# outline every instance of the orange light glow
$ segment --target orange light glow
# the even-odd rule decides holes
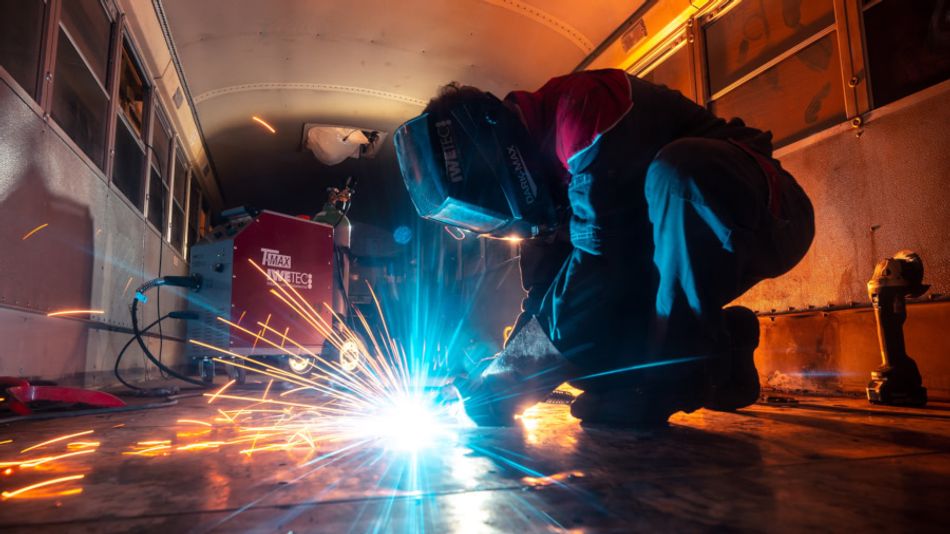
[[[13,474],[13,469],[8,467],[3,471],[4,475],[6,475],[8,476]]]
[[[272,134],[276,134],[276,129],[264,120],[257,116],[252,116],[252,120],[263,126],[266,129]]]
[[[527,484],[533,486],[544,486],[562,482],[571,479],[582,478],[586,475],[581,471],[574,470],[576,471],[561,472],[548,476],[537,477],[529,476],[522,477],[522,481]]]
[[[8,444],[13,442],[13,440],[11,439],[6,439],[8,440],[4,440],[0,441],[0,445]]]
[[[25,241],[41,230],[49,226],[49,223],[44,223],[34,228],[22,236],[21,240]]]
[[[99,315],[104,314],[104,310],[82,309],[67,309],[48,313],[47,316],[50,317],[68,316],[75,315]]]
[[[83,479],[86,475],[81,474],[77,475],[74,475],[57,478],[34,484],[9,492],[5,491],[0,494],[5,499],[9,499],[23,494],[36,489],[70,481]]]
[[[89,430],[81,432],[58,437],[33,445],[22,450],[19,452],[23,453],[39,448],[52,443],[58,442],[85,435],[92,434],[95,430]]]

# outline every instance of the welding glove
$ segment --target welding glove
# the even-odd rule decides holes
[[[577,370],[555,347],[536,319],[532,317],[508,342],[505,348],[494,358],[486,369],[472,380],[456,380],[454,384],[464,404],[465,412],[478,426],[508,426],[514,424],[514,417],[527,408],[545,399],[554,389],[572,376],[576,376]]]

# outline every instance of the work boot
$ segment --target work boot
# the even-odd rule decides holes
[[[754,312],[744,307],[731,307],[723,310],[723,321],[729,337],[729,346],[726,356],[729,360],[725,362],[728,372],[727,378],[719,384],[713,384],[708,393],[704,408],[717,411],[731,411],[754,404],[759,399],[760,389],[758,373],[755,366],[753,354],[759,343],[759,324]]]
[[[601,392],[585,392],[578,396],[571,405],[571,414],[585,424],[601,425],[619,427],[651,427],[665,424],[670,416],[678,411],[692,412],[702,406],[702,388],[684,383],[671,383],[661,384],[656,383],[628,388],[615,389]]]

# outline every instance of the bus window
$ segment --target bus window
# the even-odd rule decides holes
[[[53,118],[88,157],[101,169],[104,165],[104,156],[109,97],[107,86],[107,71],[112,22],[98,0],[85,0],[74,2],[65,2],[58,37],[51,112]]]
[[[835,23],[832,0],[809,0],[795,3],[743,1],[704,28],[710,94],[715,94],[785,51]]]
[[[169,131],[165,125],[167,123],[160,117],[156,117],[153,123],[152,134],[152,151],[147,204],[147,218],[164,237],[168,194],[168,165],[170,156],[172,139]],[[157,109],[155,114],[160,115]]]
[[[937,0],[885,0],[868,7],[864,15],[867,52],[873,102],[876,108],[950,78],[950,4]]]
[[[0,0],[0,65],[31,95],[35,97],[37,85],[43,22],[45,6],[43,0]]]
[[[119,106],[121,110],[116,125],[115,160],[112,180],[115,185],[140,211],[144,211],[144,192],[145,146],[142,137],[145,113],[146,92],[145,77],[136,63],[127,41],[122,48],[121,68],[119,82]]]
[[[175,160],[175,171],[173,181],[173,192],[171,200],[172,205],[171,210],[171,224],[169,236],[169,241],[176,250],[182,251],[185,230],[184,226],[185,222],[185,214],[184,209],[188,184],[188,168],[185,162],[183,155],[179,153]]]
[[[843,92],[835,32],[824,37],[720,97],[711,103],[711,109],[722,118],[741,117],[751,126],[772,131],[774,145],[783,145],[835,124],[846,120]]]
[[[679,91],[688,98],[695,101],[692,80],[692,73],[689,62],[688,49],[683,45],[641,78],[653,83],[666,86],[672,89]]]

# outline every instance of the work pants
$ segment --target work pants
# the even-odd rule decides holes
[[[733,141],[701,138],[682,138],[660,149],[641,179],[610,170],[618,164],[592,165],[590,173],[572,182],[569,192],[576,213],[583,212],[583,221],[571,230],[575,245],[544,296],[536,315],[556,347],[590,379],[576,381],[582,389],[607,389],[635,385],[644,381],[681,381],[709,371],[709,363],[720,357],[727,342],[721,319],[721,308],[763,279],[779,276],[793,267],[806,253],[814,234],[814,216],[810,201],[792,177],[771,160],[772,177],[750,151]]]

